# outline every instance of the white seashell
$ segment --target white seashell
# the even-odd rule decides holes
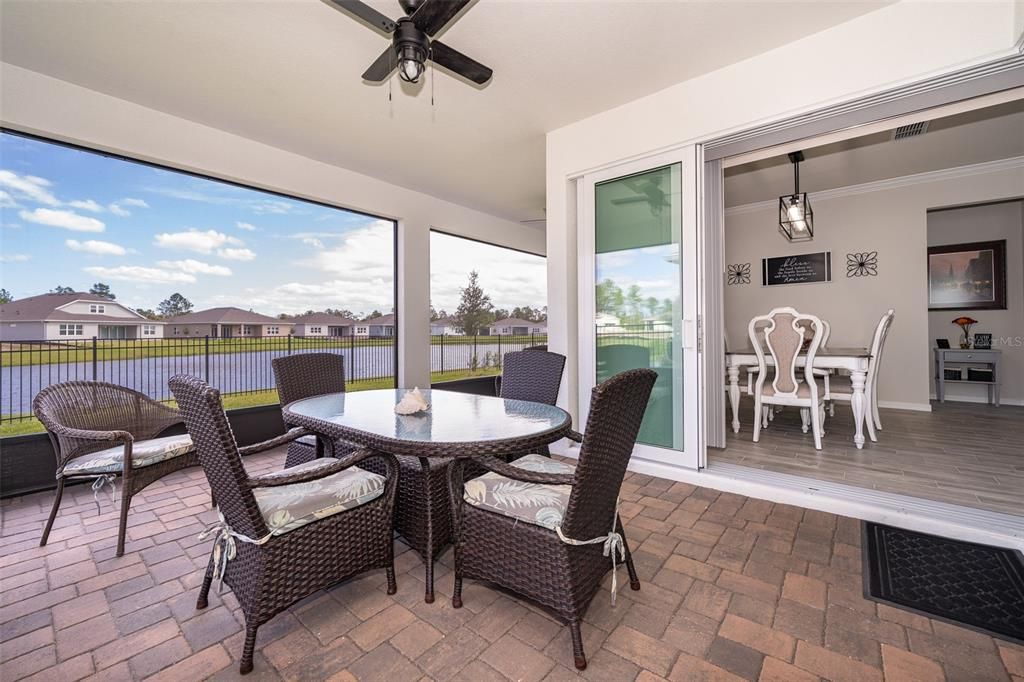
[[[427,410],[431,407],[417,387],[411,391],[407,391],[401,400],[395,407],[396,414],[407,415]]]

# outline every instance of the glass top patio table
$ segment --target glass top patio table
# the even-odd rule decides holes
[[[391,454],[424,457],[465,457],[512,454],[551,444],[571,431],[571,418],[564,410],[547,404],[429,389],[420,390],[430,405],[428,412],[399,416],[393,409],[408,389],[379,389],[322,395],[297,401],[284,406],[285,423],[304,427],[318,434]]]

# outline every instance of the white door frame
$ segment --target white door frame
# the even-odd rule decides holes
[[[675,164],[681,165],[679,202],[674,203],[681,217],[680,250],[681,285],[680,299],[682,316],[672,324],[681,328],[682,344],[673,344],[673,362],[683,367],[681,383],[672,390],[681,392],[683,443],[683,452],[639,443],[634,448],[634,459],[697,469],[705,466],[706,456],[704,445],[701,359],[698,352],[701,342],[699,335],[700,297],[699,284],[701,280],[700,265],[702,218],[698,210],[700,181],[703,167],[699,146],[688,145],[603,168],[582,175],[577,193],[579,227],[577,231],[578,263],[578,382],[580,423],[584,424],[588,415],[591,391],[596,382],[596,349],[593,335],[595,302],[595,185],[605,181]]]

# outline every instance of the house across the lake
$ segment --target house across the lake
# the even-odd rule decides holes
[[[325,313],[312,313],[289,318],[289,322],[293,323],[293,335],[301,337],[348,337],[353,335],[353,329],[357,321],[347,317]]]
[[[7,341],[59,340],[110,339],[130,339],[163,338],[165,322],[148,319],[121,303],[88,293],[73,292],[65,294],[46,294],[15,300],[0,306],[0,340]]]
[[[234,307],[218,307],[177,316],[166,320],[165,337],[185,337],[208,336],[216,338],[247,337],[286,337],[292,332],[293,324],[290,320],[282,320]]]
[[[496,321],[489,326],[489,335],[511,335],[524,336],[534,334],[547,334],[547,328],[546,322],[537,322],[526,320],[519,318],[508,318]]]
[[[388,314],[355,323],[353,327],[353,335],[359,337],[384,338],[393,338],[395,335],[395,314]]]
[[[430,334],[434,336],[439,335],[463,335],[463,330],[457,319],[450,317],[444,317],[431,322],[430,325]]]

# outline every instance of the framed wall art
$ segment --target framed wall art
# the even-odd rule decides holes
[[[929,310],[961,310],[1006,309],[1006,240],[1000,240],[928,247],[928,284]]]

